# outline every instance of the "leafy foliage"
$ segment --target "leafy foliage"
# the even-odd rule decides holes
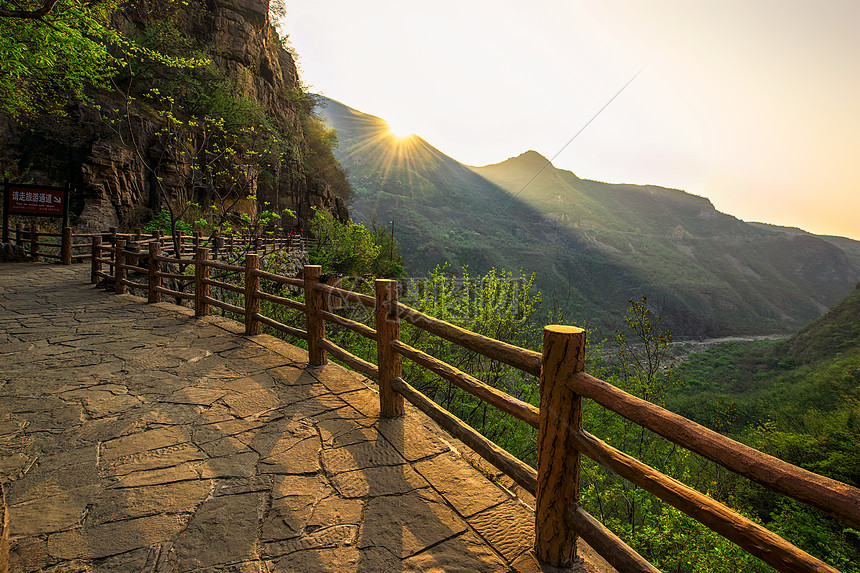
[[[736,439],[793,464],[857,487],[860,483],[860,433],[860,338],[855,329],[860,310],[860,297],[853,293],[827,313],[787,340],[780,342],[722,343],[692,356],[675,371],[681,383],[676,394],[667,401],[671,409],[718,430],[730,430]],[[726,487],[739,505],[760,518],[765,525],[801,548],[845,571],[860,572],[860,534],[819,513],[737,479]]]
[[[311,226],[311,230],[316,239],[309,253],[311,263],[321,265],[325,270],[349,275],[365,277],[394,278],[402,275],[403,270],[399,247],[393,237],[384,229],[374,225],[370,230],[363,225],[352,221],[340,222],[328,211],[315,208]]]
[[[108,88],[111,79],[123,65],[123,61],[113,55],[109,48],[120,36],[110,27],[109,18],[120,2],[113,0],[89,2],[78,0],[59,0],[48,13],[39,18],[0,16],[0,111],[13,115],[29,115],[37,112],[60,113],[69,102],[89,100],[91,88]],[[0,0],[0,10],[37,10],[44,2]]]

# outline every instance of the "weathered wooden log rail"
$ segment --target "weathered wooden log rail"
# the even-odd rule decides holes
[[[42,231],[37,223],[26,229],[22,223],[18,223],[15,229],[9,229],[9,236],[14,238],[14,243],[24,249],[29,259],[35,262],[45,259],[57,260],[65,266],[73,262],[91,258],[91,253],[83,250],[94,248],[88,240],[98,237],[105,243],[114,246],[119,239],[142,246],[154,242],[160,242],[163,252],[175,254],[177,244],[181,255],[193,255],[199,247],[211,248],[214,260],[227,256],[233,257],[248,252],[266,254],[277,251],[306,251],[315,243],[314,239],[293,235],[284,236],[283,232],[279,230],[257,236],[235,235],[222,236],[217,232],[205,238],[198,232],[189,235],[180,232],[175,236],[168,236],[158,231],[145,238],[140,228],[131,233],[119,233],[115,227],[104,233],[73,233],[71,228],[65,226],[60,233]]]
[[[329,355],[379,383],[380,409],[382,417],[402,416],[406,399],[536,497],[535,552],[540,560],[555,567],[570,567],[576,556],[576,539],[581,537],[621,573],[658,571],[579,505],[580,466],[582,454],[687,514],[782,572],[833,572],[838,571],[711,498],[692,489],[599,440],[582,428],[582,402],[585,397],[620,415],[767,488],[807,504],[855,528],[860,528],[860,490],[804,470],[723,436],[689,420],[640,399],[584,372],[585,332],[576,326],[546,326],[541,354],[494,340],[426,315],[398,302],[397,281],[376,280],[374,297],[321,283],[322,268],[305,265],[303,278],[288,278],[259,269],[260,255],[247,252],[243,265],[210,259],[208,248],[198,247],[192,259],[171,253],[160,237],[135,242],[111,230],[109,245],[102,244],[103,234],[92,237],[92,281],[108,280],[119,294],[130,288],[147,290],[148,302],[159,302],[162,295],[194,301],[195,315],[204,317],[213,306],[243,319],[246,335],[261,334],[263,325],[307,341],[309,365],[325,365]],[[404,357],[504,412],[539,430],[537,471],[508,453],[402,380],[401,374]],[[540,409],[509,395],[399,340],[401,321],[540,378]],[[377,364],[370,363],[325,338],[326,323],[341,326],[377,343]],[[331,312],[341,301],[350,301],[374,309],[375,329]],[[305,330],[281,323],[261,313],[262,300],[304,314]],[[304,302],[261,290],[261,281],[304,292]],[[195,291],[182,292],[162,287],[164,280],[185,280]],[[212,296],[212,289],[218,289],[244,301],[242,307]],[[213,269],[241,278],[236,284],[210,277]],[[193,275],[164,271],[166,263],[194,269]],[[129,281],[128,272],[137,273],[143,282]]]

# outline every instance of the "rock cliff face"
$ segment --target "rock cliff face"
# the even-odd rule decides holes
[[[95,96],[93,104],[79,106],[59,121],[43,118],[24,124],[0,118],[6,137],[0,139],[0,171],[24,181],[58,185],[70,180],[78,191],[72,206],[80,228],[93,230],[115,225],[134,225],[148,210],[160,208],[161,198],[156,190],[156,178],[176,191],[189,180],[184,175],[192,168],[186,161],[166,160],[155,133],[163,127],[163,120],[140,105],[126,113],[127,134],[112,128],[95,106],[119,108],[123,103],[117,92],[103,92]],[[181,35],[194,38],[196,44],[206,48],[214,64],[231,82],[235,92],[262,108],[275,128],[290,141],[294,153],[285,156],[267,177],[265,189],[257,189],[257,177],[251,177],[242,194],[256,192],[260,198],[280,207],[293,209],[301,219],[308,220],[312,207],[329,209],[342,219],[349,217],[343,200],[335,195],[327,183],[314,176],[303,160],[309,147],[295,96],[302,88],[293,56],[284,49],[270,21],[268,0],[191,0],[174,21]],[[115,25],[122,30],[144,30],[171,8],[156,1],[132,3],[115,15]],[[142,90],[151,87],[138,81],[129,93],[139,96]],[[193,133],[187,133],[189,138],[199,137]]]

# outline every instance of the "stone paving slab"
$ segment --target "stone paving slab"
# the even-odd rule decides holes
[[[270,336],[243,337],[241,324],[221,317],[195,318],[189,310],[166,303],[151,305],[132,295],[115,295],[87,285],[88,267],[16,263],[0,265],[0,469],[10,514],[12,572],[151,572],[220,571],[243,572],[541,572],[532,554],[534,513],[522,500],[488,480],[462,457],[470,454],[410,405],[404,418],[380,421],[377,392],[372,381],[333,364],[309,369],[304,351]],[[587,546],[580,545],[586,560],[577,571],[610,571]]]

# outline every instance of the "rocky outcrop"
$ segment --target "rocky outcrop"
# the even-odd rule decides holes
[[[157,191],[159,184],[174,194],[188,193],[190,164],[165,154],[155,134],[165,123],[148,108],[141,94],[151,86],[138,79],[130,84],[133,101],[131,106],[116,93],[98,93],[91,104],[72,110],[59,128],[48,120],[22,126],[0,116],[0,124],[9,124],[8,139],[0,140],[0,170],[19,178],[45,184],[63,184],[70,180],[78,190],[72,206],[82,230],[94,230],[125,223],[135,224],[151,210],[159,208],[162,198]],[[124,31],[143,30],[168,16],[184,35],[208,51],[215,66],[231,81],[235,93],[262,107],[272,125],[290,142],[290,151],[272,173],[266,173],[264,187],[257,188],[257,173],[249,173],[239,195],[256,194],[273,205],[294,210],[301,220],[310,219],[312,207],[330,210],[343,220],[349,216],[342,200],[334,195],[330,186],[312,175],[304,159],[310,147],[301,122],[301,83],[293,56],[285,50],[269,20],[268,0],[193,0],[180,10],[171,3],[158,1],[131,3],[114,17],[116,27]],[[180,136],[199,142],[201,133],[190,130]],[[123,110],[111,119],[104,113],[108,108]]]

